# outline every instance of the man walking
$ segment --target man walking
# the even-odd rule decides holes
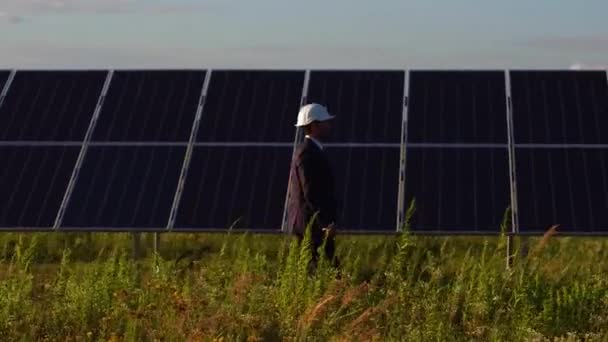
[[[325,254],[335,265],[335,237],[337,204],[336,202],[334,176],[329,161],[325,153],[322,143],[329,135],[331,131],[331,121],[335,117],[330,115],[324,106],[314,103],[303,106],[299,111],[296,127],[301,127],[305,134],[305,140],[297,148],[292,163],[290,172],[289,217],[288,226],[301,242],[303,238],[307,227],[311,223],[311,240],[313,252],[313,266],[318,261],[318,249],[326,237]]]

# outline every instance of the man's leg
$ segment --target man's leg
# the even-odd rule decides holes
[[[320,229],[313,229],[311,236],[310,246],[311,250],[311,268],[315,269],[318,263],[319,257],[318,249],[325,243],[324,248],[325,257],[329,260],[332,266],[337,267],[339,266],[338,258],[335,256],[335,252],[336,246],[335,237],[329,237],[325,242],[325,236],[324,232]],[[299,245],[305,237],[301,234],[296,234]]]
[[[321,234],[318,234],[313,230],[310,243],[311,255],[311,267],[315,268],[318,261],[319,255],[317,250],[321,246],[322,242]],[[297,239],[299,247],[301,244],[304,239],[304,235],[299,233],[296,233],[295,235]]]
[[[339,266],[339,262],[337,256],[335,255],[336,245],[335,237],[327,238],[327,239],[324,250],[326,255],[332,266],[337,267]]]
[[[311,240],[312,258],[312,262],[313,268],[316,268],[317,262],[318,264],[319,255],[318,250],[321,245],[322,245],[323,241],[322,233],[320,229],[314,229],[312,233]]]

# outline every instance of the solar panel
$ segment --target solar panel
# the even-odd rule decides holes
[[[336,116],[332,137],[327,142],[389,143],[400,143],[404,88],[404,71],[311,71],[307,102],[311,103],[316,102],[327,106],[330,113]]]
[[[107,75],[107,71],[18,71],[15,76],[0,111],[0,140],[9,141],[81,141],[84,137],[90,122]]]
[[[357,231],[396,231],[396,215],[399,175],[399,145],[395,147],[369,147],[353,148],[328,146],[327,151],[329,159],[333,165],[339,202],[338,217],[339,226],[340,230]]]
[[[411,222],[413,231],[484,232],[498,232],[505,212],[510,205],[510,191],[509,186],[507,148],[410,148],[407,152],[407,160],[405,186],[406,204],[415,198],[416,210]]]
[[[68,228],[97,229],[164,229],[167,225],[174,196],[185,153],[185,147],[165,146],[90,146],[67,208],[63,222],[63,227]]]
[[[304,71],[213,71],[205,103],[205,107],[197,140],[201,142],[293,142],[295,120],[300,104],[305,74]]]
[[[236,147],[216,146],[195,147],[176,220],[175,229],[227,229],[232,226],[237,229],[268,230],[280,230],[284,199],[287,183],[292,150],[290,145],[283,147],[271,147],[249,146]]]
[[[558,148],[536,149],[520,148],[516,150],[517,162],[519,216],[520,230],[527,232],[543,232],[554,224],[561,224],[557,231],[568,232],[608,232],[608,149],[598,149]]]
[[[608,137],[603,130],[608,124],[608,86],[605,72],[601,71],[510,71],[513,108],[514,135],[515,143],[570,144],[608,144]]]
[[[608,232],[608,221],[606,192],[606,158],[608,151],[605,145],[608,141],[602,129],[608,124],[608,81],[604,71],[511,71],[510,75],[512,99],[517,186],[519,226],[520,231],[528,233],[543,232],[555,223],[560,225],[559,232],[586,233]]]
[[[505,75],[503,71],[411,71],[410,76],[410,81],[408,135],[408,142],[461,143],[507,143],[506,99],[505,94]]]
[[[417,207],[411,223],[413,231],[434,231],[487,233],[498,232],[505,213],[510,206],[510,193],[505,72],[501,71],[411,71],[410,75],[405,183],[405,198],[403,211],[414,198]]]
[[[93,135],[92,141],[188,141],[198,104],[206,72],[202,71],[177,70],[172,71],[155,70],[157,71],[119,71],[114,73],[102,110]]]
[[[42,147],[20,146],[0,146],[0,192],[2,199],[0,206],[0,229],[51,229],[53,225],[78,155],[79,147],[54,147],[46,146]]]

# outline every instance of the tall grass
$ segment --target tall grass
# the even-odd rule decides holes
[[[505,268],[505,238],[437,238],[412,236],[406,227],[397,237],[338,237],[339,271],[323,258],[313,270],[310,266],[311,246],[307,239],[301,244],[289,237],[254,235],[165,235],[158,255],[149,250],[139,259],[131,258],[128,234],[0,234],[0,341],[21,340],[249,340],[443,340],[605,340],[608,336],[608,240],[557,238],[549,234],[532,242],[532,252],[524,257],[516,253],[512,268]]]

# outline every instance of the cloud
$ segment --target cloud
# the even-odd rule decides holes
[[[407,49],[382,47],[341,45],[328,46],[314,45],[301,46],[285,44],[268,44],[218,47],[193,44],[177,44],[171,47],[134,41],[131,45],[117,44],[106,44],[102,46],[88,42],[80,43],[49,41],[42,39],[36,42],[24,41],[17,41],[6,51],[0,55],[0,69],[22,68],[81,69],[99,69],[118,68],[122,69],[169,68],[211,68],[215,69],[230,68],[279,69],[409,69],[493,69],[516,68],[524,69],[545,68],[564,69],[572,63],[567,60],[552,59],[548,62],[544,59],[534,60],[511,55],[455,54],[439,54],[414,51]],[[581,68],[588,65],[579,63]]]
[[[88,46],[42,42],[35,44],[27,42],[19,42],[4,54],[0,55],[0,68],[132,68],[256,68],[264,69],[311,68],[404,68],[408,59],[403,52],[392,50],[380,51],[369,48],[343,46],[331,47],[310,46],[306,47],[296,47],[273,45],[238,47],[217,47],[185,46],[168,49],[161,46],[134,45],[130,46]]]
[[[16,15],[13,15],[6,12],[0,11],[0,23],[4,22],[12,24],[17,24],[22,23],[25,19],[24,17]]]
[[[577,63],[579,62],[572,64],[570,67],[571,70],[608,70],[608,64],[605,65],[593,64]]]
[[[177,3],[173,1],[126,0],[2,0],[0,7],[0,11],[4,11],[4,13],[19,13],[19,15],[41,14],[64,13],[108,14],[121,13],[188,13],[196,11],[208,11],[218,6],[219,3],[213,4],[208,3],[204,4],[198,3],[194,4],[182,3]]]
[[[587,51],[592,52],[608,52],[608,35],[585,35],[583,36],[555,36],[539,37],[524,41],[523,45],[537,48],[555,50],[565,50],[570,49]]]

